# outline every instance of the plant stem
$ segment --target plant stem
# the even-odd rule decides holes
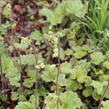
[[[107,90],[109,86],[109,81],[105,89],[102,97],[101,97],[99,105],[97,109],[100,109],[101,107],[102,102],[106,93]]]
[[[39,71],[40,70],[36,69],[36,76],[35,89],[35,101],[36,109],[38,109],[38,75]],[[38,62],[38,52],[36,52],[35,47],[36,46],[33,46],[35,59],[35,63],[37,66]]]
[[[59,77],[61,72],[60,65],[60,40],[58,38],[58,68],[56,80],[56,93],[59,98],[60,93],[59,86]],[[57,109],[59,109],[59,99],[57,99]]]
[[[49,43],[48,45],[49,54],[48,59],[48,63],[51,64],[51,58],[50,60],[51,56],[51,45]]]
[[[21,61],[20,52],[19,53],[19,57],[18,55],[19,61],[19,67],[20,65],[19,73],[21,74],[20,77],[20,85],[22,89],[22,65]]]
[[[4,84],[4,79],[2,66],[2,58],[0,54],[0,67],[1,77],[2,87],[2,91],[5,87]]]

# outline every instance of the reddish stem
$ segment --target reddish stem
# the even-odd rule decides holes
[[[101,98],[100,101],[98,108],[99,109],[101,108],[101,105],[105,95],[107,90],[109,86],[109,81],[107,85]]]

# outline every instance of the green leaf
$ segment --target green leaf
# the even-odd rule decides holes
[[[60,57],[63,61],[65,58],[65,54],[63,49],[61,47],[60,52]],[[58,57],[58,56],[57,55],[57,57]]]
[[[18,87],[19,87],[20,83],[19,84],[20,76],[20,72],[19,74],[18,69],[14,64],[12,60],[12,59],[5,55],[2,55],[2,64],[3,74],[4,72],[6,76],[9,80],[10,84],[15,86]]]
[[[23,83],[24,86],[28,88],[31,88],[33,85],[34,81],[30,79],[25,79]]]
[[[51,23],[51,25],[55,25],[61,23],[63,18],[66,13],[66,7],[64,6],[66,6],[65,2],[61,2],[63,3],[59,3],[57,7],[53,10],[47,9],[48,8],[44,8],[40,11],[40,15],[41,14],[47,17],[47,21]]]
[[[78,89],[82,89],[82,86],[79,82],[69,79],[66,80],[66,85],[65,85],[67,90],[71,90],[76,91]]]
[[[21,43],[28,44],[32,43],[30,42],[32,41],[28,38],[22,38],[21,41]]]
[[[81,109],[88,109],[88,106],[85,104],[84,104]]]
[[[76,109],[81,107],[82,106],[82,102],[81,101],[78,97],[79,96],[75,93],[70,91],[66,91],[66,92],[60,94],[60,100],[62,104],[62,109]]]
[[[54,25],[58,22],[55,21],[55,17],[53,13],[50,9],[44,8],[41,10],[40,9],[40,14],[41,14],[47,17],[47,21],[51,23],[51,25]]]
[[[7,95],[5,94],[6,95],[2,95],[4,94],[0,95],[0,100],[4,102],[8,101],[7,100]]]
[[[14,46],[17,48],[23,49],[28,47],[29,46],[28,43],[14,43]]]
[[[68,55],[73,55],[73,51],[71,49],[67,49],[65,52],[65,55],[70,56]]]
[[[51,25],[55,25],[59,23],[61,23],[62,19],[62,16],[58,16],[59,12],[58,14],[56,11],[49,10],[51,9],[44,8],[40,11],[40,15],[41,14],[47,17],[47,21],[51,23]]]
[[[45,69],[42,73],[41,77],[44,81],[48,82],[55,81],[57,69],[55,65],[46,65]]]
[[[103,67],[109,70],[109,61],[105,61],[103,64]]]
[[[57,105],[57,99],[58,97],[53,93],[54,94],[49,93],[45,98],[44,103],[45,101],[46,107],[45,105],[45,109],[57,109],[56,103]],[[60,109],[63,109],[61,108],[60,107],[59,105],[59,108]],[[49,101],[50,101],[50,102],[49,103]]]
[[[36,109],[35,106],[36,102],[35,104],[35,95],[31,95],[29,99],[29,101],[33,106],[34,108],[32,109]],[[38,101],[39,101],[39,97],[38,96]],[[39,106],[39,102],[38,103]]]
[[[65,74],[72,73],[72,65],[70,63],[66,62],[65,62],[61,64],[61,72]]]
[[[38,92],[40,96],[44,96],[45,95],[47,91],[45,87],[44,86],[40,86],[38,90]]]
[[[101,75],[104,74],[104,71],[102,70],[98,70],[100,71],[95,71],[96,76],[97,75]]]
[[[85,61],[86,60],[83,60],[81,61],[74,67],[72,72],[70,76],[71,79],[78,79],[76,80],[80,83],[85,83],[89,84],[91,82],[91,78],[92,77],[88,76],[87,72],[88,73],[89,70],[90,72],[90,63]]]
[[[53,10],[47,9],[49,8],[44,8],[40,10],[40,14],[44,16],[46,16],[47,20],[47,21],[51,23],[51,25],[55,25],[61,23],[63,18],[64,18],[65,14],[66,15],[72,14],[78,17],[82,17],[86,14],[87,6],[83,5],[81,1],[79,0],[72,0],[74,1],[70,0],[68,1],[63,1],[60,5],[60,2],[57,7]]]
[[[99,95],[98,94],[96,90],[94,90],[92,94],[92,96],[94,99],[94,100],[98,101],[99,100],[101,96]]]
[[[11,98],[14,102],[15,101],[18,99],[18,93],[14,92],[12,92],[11,94]]]
[[[2,42],[0,42],[0,54],[2,54],[4,50],[4,44]],[[1,40],[0,40],[1,41]]]
[[[17,48],[23,49],[26,48],[31,44],[32,40],[28,38],[22,38],[21,41],[21,43],[14,43],[14,46]]]
[[[107,82],[103,81],[105,82],[95,81],[93,80],[91,84],[91,87],[92,85],[95,89],[98,95],[101,95],[103,91],[103,87],[107,85]]]
[[[36,70],[28,70],[27,73],[28,77],[34,82],[36,81]]]
[[[27,97],[23,95],[19,95],[18,100],[21,102],[28,100],[25,98]]]
[[[88,53],[80,48],[77,48],[74,54],[74,56],[78,59],[79,59],[83,57]]]
[[[65,74],[60,74],[59,77],[59,82],[60,86],[65,86],[67,84],[66,81]]]
[[[82,4],[81,0],[72,0],[74,1],[70,0],[68,1],[66,1],[66,12],[72,14],[73,14],[78,17],[82,17],[86,14],[87,10],[87,4],[86,6]]]
[[[8,3],[5,8],[4,7],[3,14],[8,18],[12,17],[11,16],[11,4]]]
[[[102,53],[102,52],[97,51],[97,52],[92,53],[91,56],[91,62],[96,65],[98,65],[102,62],[104,61],[105,57]]]
[[[109,109],[109,100],[104,101],[102,103],[103,107],[100,108],[103,109]]]
[[[31,103],[27,102],[19,102],[17,106],[16,105],[15,109],[35,109],[33,105]]]
[[[59,97],[60,100],[59,109],[75,109],[79,108],[83,105],[77,94],[71,91],[67,91],[63,93],[60,93],[60,99]],[[48,109],[57,109],[57,104],[56,106],[58,97],[54,94],[49,93],[46,97],[45,100],[45,104],[46,104],[45,108]]]
[[[93,89],[92,91],[92,87],[88,87],[84,89],[82,93],[85,97],[87,97],[91,96]]]
[[[34,65],[35,63],[35,58],[33,54],[28,54],[30,55],[20,55],[21,63],[23,65]]]
[[[30,36],[32,37],[32,39],[36,40],[40,40],[41,39],[41,35],[40,31],[36,30],[33,32],[32,32]]]

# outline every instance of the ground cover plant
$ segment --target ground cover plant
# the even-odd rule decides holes
[[[109,84],[109,27],[109,10],[108,12],[109,4],[109,0],[0,0],[0,109],[109,109],[109,90],[108,88]]]

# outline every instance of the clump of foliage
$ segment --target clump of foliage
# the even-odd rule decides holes
[[[96,107],[100,104],[101,109],[107,109],[109,103],[108,99],[109,97],[107,91],[108,91],[109,71],[109,54],[108,45],[109,41],[108,24],[108,12],[109,0],[56,0],[46,0],[38,1],[30,0],[32,1],[24,0],[5,0],[7,1],[1,0],[0,5],[0,109],[8,109],[6,108],[15,109],[87,109]],[[102,38],[99,40],[97,39],[100,34],[100,37],[102,32]]]
[[[90,31],[96,33],[100,33],[99,36],[102,32],[103,33],[104,30],[108,28],[109,28],[108,25],[109,20],[108,19],[109,15],[108,10],[109,1],[107,0],[89,0],[89,7],[88,14],[85,19],[86,19],[86,24]]]

